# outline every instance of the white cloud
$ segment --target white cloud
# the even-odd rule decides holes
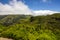
[[[18,14],[31,15],[37,16],[38,15],[46,15],[50,14],[57,13],[56,11],[44,10],[31,11],[28,7],[28,6],[23,3],[24,2],[18,1],[17,3],[17,0],[13,0],[12,2],[11,0],[9,4],[4,4],[0,3],[0,15],[5,15],[14,14],[12,15]]]
[[[48,10],[37,10],[39,11],[34,11],[35,16],[40,15],[50,15],[56,13],[60,13],[60,12]]]
[[[47,2],[49,0],[42,0],[43,2]]]
[[[17,0],[13,0],[12,2],[11,0],[9,4],[4,4],[0,3],[0,15],[4,15],[13,14],[20,14],[31,15],[32,13],[30,9],[29,9],[27,5],[26,6],[23,2],[19,1],[19,3]]]
[[[47,3],[45,2],[49,3],[53,0],[42,0],[42,2]]]

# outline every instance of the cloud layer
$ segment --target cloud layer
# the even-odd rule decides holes
[[[8,3],[10,4],[4,4],[0,3],[0,15],[11,15],[9,14],[14,15],[19,14],[20,16],[20,14],[24,15],[22,14],[27,15],[32,15],[36,16],[41,15],[50,15],[54,13],[59,13],[59,12],[47,10],[43,10],[31,11],[28,6],[23,3],[23,2],[15,0],[13,0]],[[45,1],[47,0],[43,0]]]
[[[60,13],[60,12],[48,10],[37,10],[39,11],[34,11],[35,15],[35,16],[40,15],[51,15],[55,13]]]
[[[13,0],[12,2],[11,0],[9,4],[4,4],[0,3],[0,15],[4,15],[13,14],[20,14],[31,15],[31,11],[28,7],[28,6],[24,4],[24,3],[20,1],[18,2],[17,0]]]

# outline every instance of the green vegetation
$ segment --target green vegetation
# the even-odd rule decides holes
[[[0,18],[0,37],[12,38],[14,40],[60,40],[60,14],[58,13],[56,13],[56,14],[44,16],[38,16],[24,15],[1,15]]]

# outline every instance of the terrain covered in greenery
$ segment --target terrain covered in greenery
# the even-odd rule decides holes
[[[10,38],[14,40],[60,40],[60,13],[58,13],[56,14],[43,16],[38,16],[24,15],[0,15],[0,37]]]

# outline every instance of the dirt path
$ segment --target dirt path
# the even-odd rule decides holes
[[[11,40],[13,39],[4,38],[0,37],[0,40]]]

